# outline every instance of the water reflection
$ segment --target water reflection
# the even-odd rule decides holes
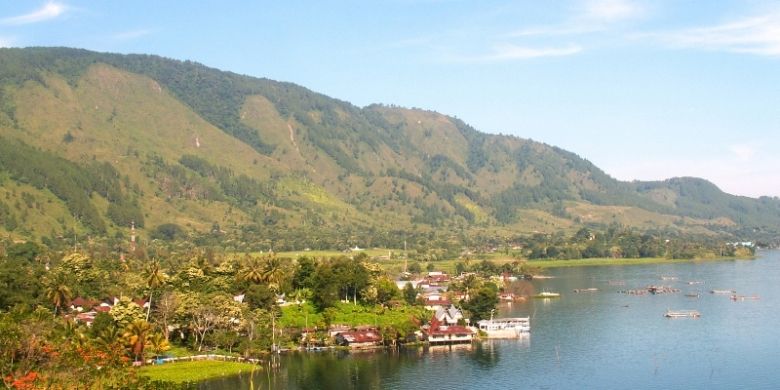
[[[404,348],[397,350],[352,352],[342,351],[315,353],[296,353],[280,356],[279,369],[274,369],[268,365],[250,375],[246,374],[202,383],[198,388],[205,389],[337,389],[343,390],[360,389],[384,389],[386,382],[401,378],[401,372],[418,366],[421,360],[429,361],[433,364],[465,364],[481,370],[489,370],[499,365],[501,361],[501,349],[511,345],[512,348],[530,348],[530,337],[526,336],[516,340],[489,340],[468,344],[429,346],[414,348]]]

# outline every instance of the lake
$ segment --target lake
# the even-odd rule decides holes
[[[550,270],[553,279],[530,281],[537,291],[554,291],[563,294],[560,299],[538,300],[501,306],[501,316],[531,316],[531,335],[518,340],[487,341],[465,346],[403,349],[399,351],[299,353],[280,356],[280,368],[274,372],[261,371],[252,378],[246,375],[203,383],[202,389],[225,389],[250,388],[250,379],[254,388],[269,389],[504,389],[517,388],[540,389],[684,389],[697,388],[720,389],[776,389],[780,380],[780,335],[777,328],[780,323],[780,251],[764,251],[754,260],[627,266],[582,267]],[[682,291],[674,294],[636,296],[621,294],[619,290],[644,287],[651,284],[672,286]],[[669,319],[662,315],[669,309],[696,309],[702,314],[700,318]],[[759,300],[732,301],[728,295],[710,294],[714,290],[736,290],[739,295],[759,295]],[[597,287],[599,292],[573,293],[573,289]],[[697,291],[701,294],[698,299],[684,296]],[[704,284],[689,284],[692,280]]]

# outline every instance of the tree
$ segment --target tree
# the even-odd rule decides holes
[[[248,287],[244,294],[244,302],[248,305],[250,309],[262,308],[263,309],[270,309],[275,304],[276,296],[273,291],[263,284],[253,284]]]
[[[334,305],[339,299],[339,290],[340,286],[335,282],[335,277],[332,266],[326,262],[321,262],[318,266],[315,274],[313,278],[313,287],[312,291],[313,297],[313,303],[321,310],[323,310]]]
[[[400,297],[401,293],[394,281],[387,277],[383,276],[375,280],[373,284],[376,288],[377,292],[377,301],[382,304],[389,302],[389,301]]]
[[[477,288],[481,285],[481,280],[474,274],[469,274],[464,277],[461,284],[464,292],[465,292],[465,299],[468,300],[470,299],[470,292]]]
[[[153,295],[154,290],[164,284],[167,277],[165,273],[161,270],[160,265],[158,261],[154,260],[149,266],[147,273],[146,283],[150,291],[149,299],[146,317],[146,321],[148,321],[151,312]]]
[[[173,241],[180,238],[186,236],[185,232],[179,225],[172,223],[166,223],[158,226],[152,231],[151,236],[152,239],[159,239],[165,241]]]
[[[490,314],[496,307],[499,301],[496,292],[491,288],[486,286],[478,289],[472,298],[467,301],[463,304],[463,308],[467,310],[470,314],[470,320],[474,322],[489,318]]]
[[[144,319],[144,314],[142,308],[125,296],[119,298],[118,302],[112,307],[110,313],[111,315],[119,326],[124,329],[132,323]]]
[[[297,265],[292,280],[293,289],[309,288],[309,289],[313,287],[313,277],[316,271],[316,262],[312,259],[308,257],[300,257],[297,261]]]
[[[143,362],[143,355],[148,341],[151,335],[152,331],[151,325],[144,320],[135,320],[126,327],[122,336],[131,356],[134,358],[134,362]]]
[[[403,292],[404,299],[409,305],[413,305],[416,303],[418,292],[416,288],[410,283],[406,283],[404,287]]]
[[[72,295],[71,289],[66,285],[67,281],[63,275],[56,275],[53,279],[49,281],[47,288],[46,286],[45,294],[48,299],[53,303],[55,316],[62,306],[70,302]]]
[[[286,277],[286,270],[282,260],[274,256],[271,256],[266,258],[263,264],[261,273],[262,277],[262,281],[268,283],[269,288],[276,293],[280,292],[282,288],[283,282]]]
[[[252,283],[258,284],[263,282],[264,277],[263,270],[263,263],[258,259],[247,254],[244,258],[239,272],[238,276],[241,281],[246,281]]]
[[[179,306],[179,300],[178,293],[174,292],[166,292],[161,295],[155,310],[156,310],[158,320],[163,332],[164,337],[168,340],[170,339],[170,334],[169,327]]]
[[[154,333],[148,338],[147,343],[147,348],[152,350],[157,356],[161,355],[164,352],[170,349],[170,345],[167,339],[163,334],[159,333]]]

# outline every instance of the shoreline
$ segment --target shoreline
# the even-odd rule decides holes
[[[702,263],[722,261],[751,260],[757,259],[754,255],[753,257],[723,257],[703,259],[678,259],[656,258],[595,258],[562,260],[531,260],[527,261],[527,265],[543,269],[553,268],[576,267],[605,266],[639,265],[658,264],[695,263]]]

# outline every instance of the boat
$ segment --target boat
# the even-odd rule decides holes
[[[535,298],[558,298],[562,295],[560,293],[544,291],[532,296]]]
[[[487,320],[482,320],[477,323],[479,330],[487,335],[487,338],[517,338],[524,334],[530,333],[530,317],[515,317],[513,318],[499,318]]]
[[[699,298],[700,296],[700,294],[698,293],[686,293],[685,295],[686,297],[695,298]]]
[[[572,290],[576,293],[591,292],[597,292],[598,290],[598,288],[585,288],[581,289],[576,289]]]
[[[758,300],[761,298],[757,295],[748,296],[740,295],[732,295],[731,298],[731,300],[735,301],[754,300]]]
[[[554,276],[542,275],[535,275],[534,274],[533,279],[551,279],[555,278]]]
[[[699,312],[695,310],[668,310],[664,316],[668,318],[697,318],[701,316]]]
[[[726,294],[730,295],[732,294],[736,294],[736,290],[711,290],[711,293],[714,294]]]
[[[661,280],[666,280],[670,281],[672,280],[676,280],[679,278],[675,276],[661,276]]]
[[[689,285],[693,285],[704,284],[704,281],[689,281],[687,282]]]

